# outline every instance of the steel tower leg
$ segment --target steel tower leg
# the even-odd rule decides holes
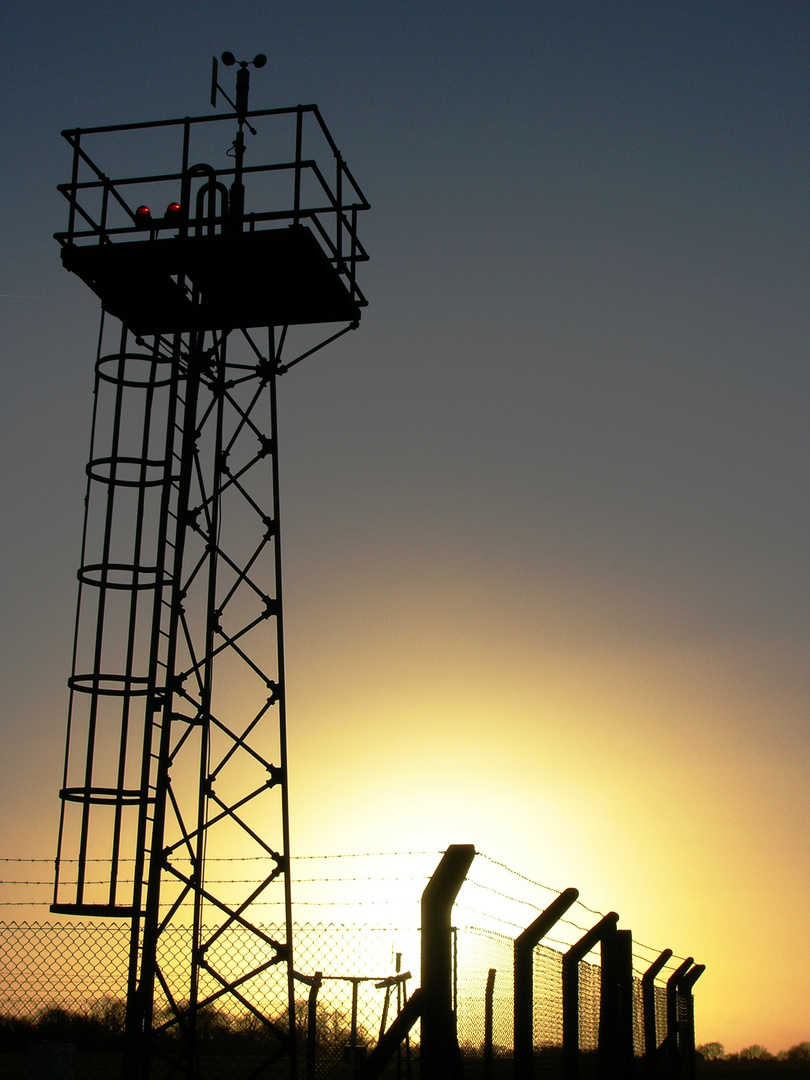
[[[246,332],[189,335],[168,343],[156,338],[151,354],[128,353],[125,329],[116,354],[98,359],[99,380],[114,366],[112,415],[101,412],[98,388],[81,581],[95,603],[79,607],[72,693],[87,699],[85,713],[69,734],[55,909],[130,917],[132,929],[127,1017],[129,1077],[145,1078],[153,1055],[168,1056],[185,1075],[197,1075],[197,1020],[204,1014],[231,1024],[250,1014],[267,1034],[267,1060],[286,1052],[295,1071],[287,780],[275,404],[276,359],[273,333],[266,357]],[[91,858],[103,863],[108,880],[100,891],[86,875]],[[146,366],[149,376],[136,379],[131,369]],[[122,867],[132,868],[123,896]],[[123,653],[120,645],[122,621],[127,628]]]

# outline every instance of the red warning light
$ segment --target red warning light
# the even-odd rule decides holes
[[[182,211],[181,203],[176,202],[172,202],[166,207],[165,218],[176,218],[180,216]]]
[[[140,205],[135,212],[135,219],[137,224],[143,226],[150,225],[152,220],[150,208],[145,205]]]

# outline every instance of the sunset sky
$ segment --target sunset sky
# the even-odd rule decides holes
[[[357,331],[288,373],[279,386],[293,853],[432,850],[466,842],[538,881],[577,888],[588,905],[617,912],[640,939],[708,965],[696,988],[697,1040],[782,1049],[810,1037],[809,649],[810,401],[810,4],[796,0],[487,3],[480,0],[148,0],[131,4],[8,0],[0,13],[2,129],[0,247],[2,659],[0,663],[0,857],[54,856],[99,306],[80,281],[62,270],[52,233],[65,227],[66,205],[54,188],[70,176],[62,128],[207,114],[211,53],[268,54],[268,66],[253,76],[254,108],[316,102],[372,207],[361,233],[372,258],[360,280],[370,304]]]

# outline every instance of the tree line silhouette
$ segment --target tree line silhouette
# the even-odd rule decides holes
[[[126,1011],[125,1001],[111,996],[87,1003],[82,1009],[47,1007],[28,1017],[0,1015],[0,1049],[7,1052],[23,1051],[33,1042],[48,1042],[74,1044],[78,1050],[100,1051],[120,1049],[124,1035]],[[235,1015],[211,1008],[202,1008],[198,1014],[197,1035],[199,1043],[212,1049],[248,1049],[265,1041],[267,1033],[265,1025],[251,1013]],[[349,1039],[351,1028],[350,1018],[343,1010],[318,1003],[316,1015],[316,1040],[318,1049],[327,1055],[344,1047]],[[296,1028],[300,1039],[306,1038],[308,1017],[306,1001],[296,1001]],[[357,1025],[355,1036],[360,1043],[368,1042],[368,1035],[361,1025]],[[273,1022],[286,1028],[286,1014],[273,1018]],[[176,1030],[171,1028],[161,1033],[163,1038],[176,1038]]]
[[[764,1061],[781,1062],[801,1062],[810,1064],[810,1041],[805,1041],[798,1043],[786,1050],[773,1054],[760,1044],[754,1044],[732,1053],[726,1053],[723,1044],[715,1041],[702,1044],[696,1047],[697,1053],[704,1062]]]

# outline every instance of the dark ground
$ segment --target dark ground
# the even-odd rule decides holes
[[[698,1058],[696,1072],[698,1080],[780,1080],[799,1080],[799,1078],[810,1078],[810,1062],[800,1061],[796,1062],[759,1060],[745,1061],[719,1061],[705,1062]]]

